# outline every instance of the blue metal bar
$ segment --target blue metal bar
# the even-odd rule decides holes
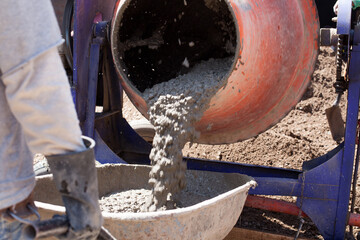
[[[196,170],[213,171],[217,172],[238,173],[245,174],[250,176],[257,177],[284,177],[292,179],[297,179],[301,171],[297,170],[294,170],[279,168],[264,166],[260,166],[248,164],[229,162],[224,162],[212,160],[199,159],[193,158],[184,158],[187,162],[188,169]]]
[[[257,188],[250,190],[250,194],[274,195],[291,196],[301,196],[307,199],[322,199],[325,201],[336,201],[337,197],[338,187],[340,162],[342,158],[343,148],[343,144],[326,154],[316,159],[314,159],[304,164],[306,168],[304,172],[297,170],[252,165],[239,163],[204,160],[192,158],[186,158],[188,169],[208,171],[235,173],[245,174],[254,177],[258,184]],[[306,179],[303,192],[301,191],[303,182],[301,177],[306,174]]]
[[[343,35],[350,35],[351,20],[352,4],[352,0],[339,0],[338,3],[338,12],[337,29],[337,33]]]
[[[333,239],[334,235],[334,227],[336,220],[336,209],[339,192],[339,188],[340,172],[344,149],[344,144],[340,144],[339,146],[322,156],[304,163],[303,166],[304,171],[286,169],[237,163],[205,160],[190,158],[185,158],[189,169],[223,172],[234,172],[249,175],[255,178],[258,185],[255,189],[250,190],[250,194],[272,195],[293,196],[298,196],[297,204],[314,222],[323,236],[327,239]]]
[[[88,84],[88,88],[86,106],[86,118],[84,122],[83,129],[83,134],[89,137],[94,138],[94,129],[95,113],[96,103],[97,89],[99,69],[100,57],[100,52],[101,46],[104,40],[103,38],[95,38],[92,43],[90,49],[89,77]]]
[[[100,149],[96,149],[100,152],[99,153],[97,160],[101,163],[119,162],[119,158],[125,159],[127,163],[146,164],[150,164],[149,155],[151,149],[151,145],[138,135],[131,127],[124,118],[122,118],[120,113],[109,116],[105,118],[100,118],[95,120],[95,128],[98,132],[98,137],[105,143],[107,147]],[[113,157],[107,159],[100,156]],[[111,150],[111,153],[108,151]],[[98,154],[97,152],[94,153]]]
[[[300,196],[301,194],[301,183],[298,179],[280,178],[253,177],[254,178],[258,185],[255,189],[250,189],[249,194],[269,195],[290,196]]]
[[[317,227],[320,232],[325,239],[333,239],[334,226],[336,221],[336,208],[339,191],[340,172],[343,156],[344,148],[344,144],[342,144],[324,156],[328,156],[327,161],[322,157],[310,161],[309,163],[305,164],[306,168],[300,177],[300,181],[303,185],[301,188],[301,193],[297,200],[297,206],[309,216]]]
[[[120,83],[120,79],[118,78],[112,58],[111,50],[109,45],[106,45],[104,51],[103,50],[104,54],[103,60],[104,64],[103,72],[104,80],[104,88],[109,90],[108,93],[109,106],[104,106],[104,111],[119,111],[122,115],[123,97],[123,91],[122,87]]]
[[[349,83],[348,104],[346,126],[345,138],[344,155],[341,168],[341,176],[339,184],[340,193],[338,199],[336,222],[334,234],[337,239],[344,238],[346,224],[346,220],[349,206],[351,182],[354,160],[355,146],[356,132],[358,119],[360,88],[360,74],[359,70],[360,62],[360,46],[355,42],[351,52],[351,56],[349,68]],[[359,33],[355,32],[355,36]]]
[[[95,156],[96,160],[103,164],[108,163],[128,163],[125,161],[112,151],[104,141],[101,137],[99,133],[95,130],[95,134],[94,139],[96,141],[95,150]]]
[[[92,40],[94,19],[97,13],[102,13],[102,21],[110,21],[112,17],[113,11],[117,0],[75,0],[74,23],[74,43],[73,50],[74,48],[73,63],[74,68],[73,75],[73,81],[76,89],[74,98],[76,108],[80,122],[83,123],[86,118],[86,105],[88,85],[89,67],[89,59],[90,45]]]
[[[339,188],[341,193],[338,197],[337,214],[336,220],[335,235],[337,239],[343,239],[345,233],[346,221],[348,211],[350,192],[350,187],[352,178],[352,174],[354,159],[355,144],[357,121],[358,117],[359,97],[359,84],[351,81],[349,85],[349,89],[348,100],[349,104],[346,124],[345,143],[344,150],[344,155],[341,168],[341,175],[339,184]]]

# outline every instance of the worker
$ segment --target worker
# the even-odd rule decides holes
[[[68,81],[60,59],[57,50],[62,41],[56,18],[50,0],[0,0],[0,7],[0,239],[24,239],[24,220],[33,219],[37,212],[31,195],[35,185],[35,178],[33,168],[33,157],[35,153],[43,153],[46,157],[53,174],[54,181],[62,197],[70,226],[68,231],[63,237],[67,239],[96,239],[103,221],[98,201],[97,180],[93,149],[94,143],[91,139],[82,140],[79,123],[70,92]]]

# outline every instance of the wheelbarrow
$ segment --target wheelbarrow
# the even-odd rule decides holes
[[[180,195],[180,201],[186,202],[183,207],[171,210],[152,212],[126,213],[119,213],[103,212],[104,222],[104,227],[117,239],[217,239],[224,239],[236,223],[242,211],[249,189],[257,184],[250,176],[238,174],[188,170],[186,174],[187,186]],[[98,167],[99,192],[100,198],[110,193],[119,192],[131,189],[150,189],[148,179],[151,166],[119,164],[107,164]],[[42,217],[48,219],[55,215],[65,213],[65,209],[62,205],[61,199],[52,180],[52,174],[37,177],[37,183],[35,189],[35,203]]]

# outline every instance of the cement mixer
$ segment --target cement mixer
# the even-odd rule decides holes
[[[112,20],[110,37],[113,59],[123,87],[127,94],[143,115],[147,116],[148,107],[141,96],[141,92],[157,83],[168,80],[185,70],[181,63],[186,58],[190,63],[190,68],[203,59],[233,57],[233,64],[228,70],[227,84],[212,99],[209,107],[196,127],[201,133],[199,143],[213,144],[232,143],[252,137],[262,132],[279,121],[301,98],[308,84],[315,65],[318,50],[319,26],[315,4],[311,1],[267,1],[260,4],[255,1],[199,1],[151,4],[146,1],[120,1]]]
[[[217,92],[196,128],[200,133],[199,143],[216,144],[237,142],[259,134],[278,122],[301,98],[310,80],[316,61],[320,40],[319,27],[334,27],[332,7],[336,1],[271,0],[263,1],[251,0],[205,1],[185,0],[176,2],[135,0],[75,0],[74,7],[73,46],[71,42],[71,13],[64,19],[67,44],[66,54],[74,100],[84,134],[94,138],[97,143],[95,150],[97,160],[102,163],[149,164],[150,145],[136,133],[122,116],[122,95],[124,90],[141,113],[147,117],[148,105],[141,96],[144,89],[168,80],[179,74],[186,72],[201,60],[230,57],[234,60],[228,70],[226,85]],[[342,60],[350,66],[344,77],[348,87],[348,109],[344,142],[326,155],[304,162],[302,170],[296,170],[190,158],[185,158],[188,169],[228,173],[239,173],[252,176],[259,185],[248,192],[252,195],[276,195],[297,197],[296,205],[292,204],[292,214],[309,217],[325,239],[344,239],[346,225],[356,225],[357,215],[348,213],[355,149],[355,143],[359,103],[360,74],[358,66],[360,61],[360,28],[351,0],[340,0],[338,5],[337,28],[327,31],[329,38],[321,40],[324,45],[338,44],[337,38],[341,37]],[[258,196],[250,196],[254,204],[247,204],[273,210],[274,202],[262,198],[260,205]],[[101,111],[95,112],[96,106],[101,106]],[[186,58],[188,64],[182,64]]]

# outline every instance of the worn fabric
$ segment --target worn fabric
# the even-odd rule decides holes
[[[62,41],[54,13],[49,0],[0,0],[0,7],[0,97],[0,209],[6,208],[24,200],[30,193],[34,187],[35,183],[33,168],[33,154],[38,153],[49,155],[78,151],[85,149],[81,139],[81,131],[70,92],[68,81],[56,48]]]
[[[1,49],[0,60],[0,69],[2,74],[6,74],[26,63],[32,58],[51,48],[60,44],[62,40],[55,15],[50,0],[0,0],[0,45]]]
[[[36,153],[42,153],[48,155],[61,154],[85,149],[81,139],[81,132],[71,95],[68,82],[55,47],[33,59],[13,73],[2,78],[0,84],[0,137],[0,190],[0,209],[19,202],[29,195],[34,186],[34,177],[32,156]]]

